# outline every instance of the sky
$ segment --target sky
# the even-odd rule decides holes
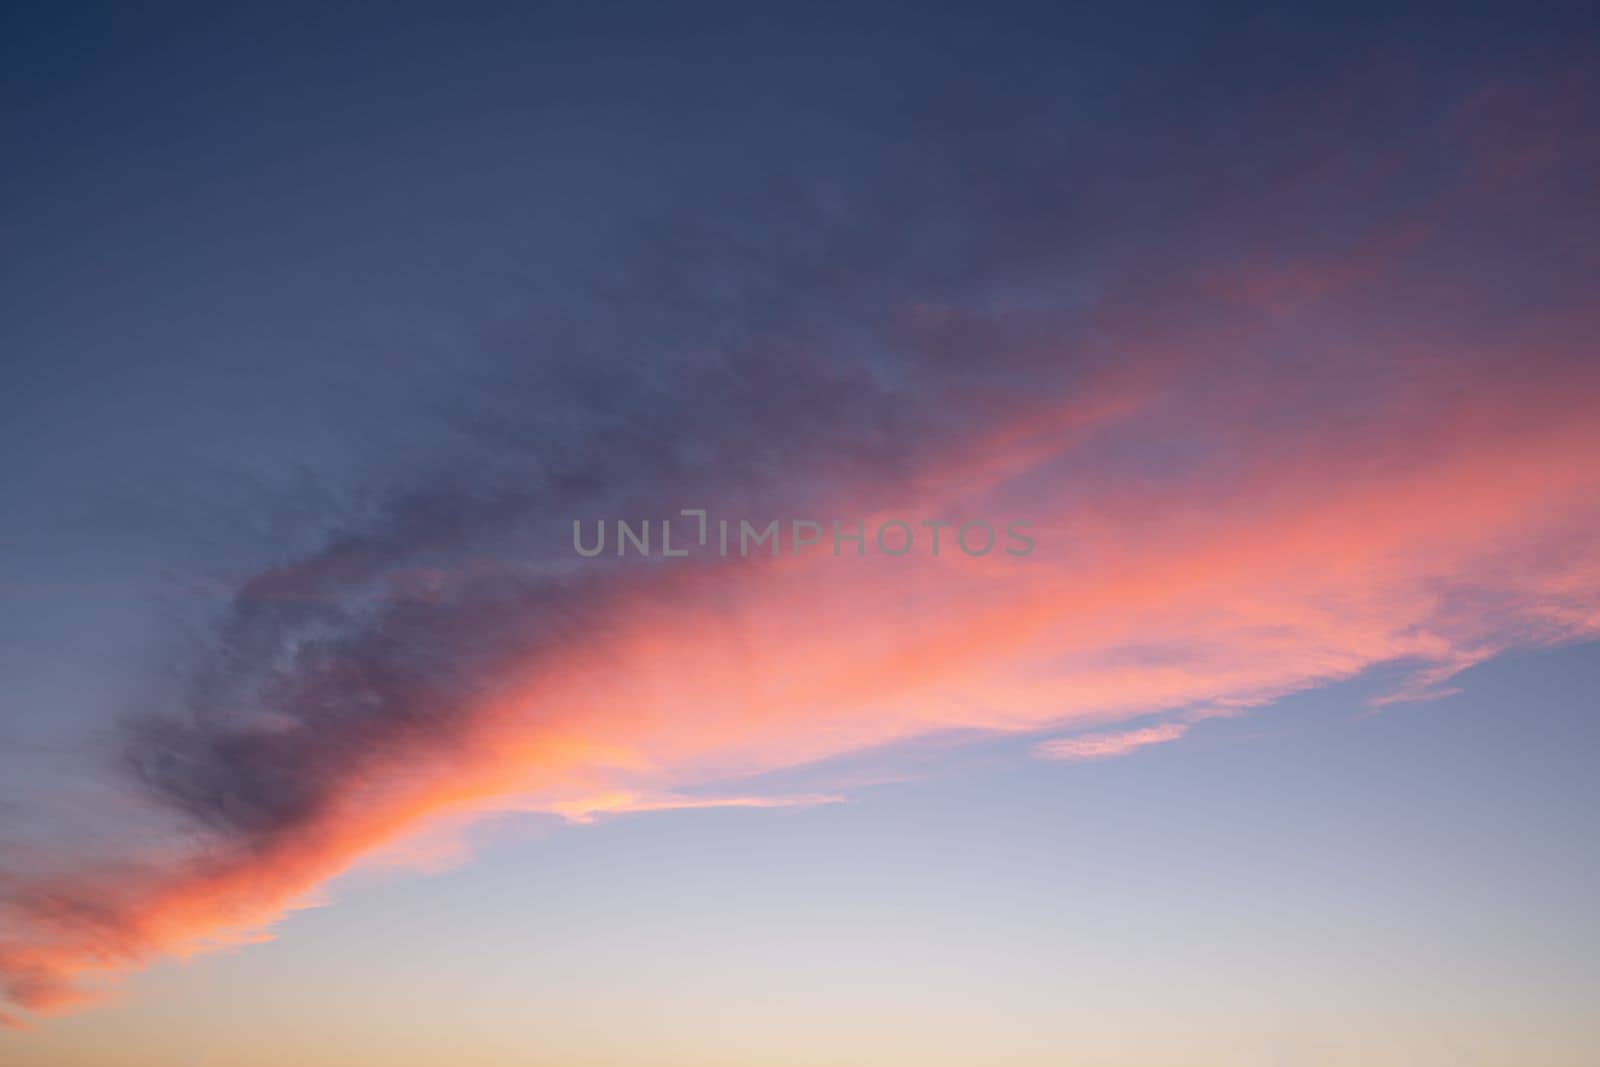
[[[604,1067],[998,1064],[1583,1067],[1600,1058],[1600,804],[1600,536],[1600,182],[1595,26],[1580,6],[974,5],[20,5],[0,28],[0,1061],[33,1065],[516,1064]]]

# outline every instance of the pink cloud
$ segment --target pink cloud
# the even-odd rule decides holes
[[[1600,637],[1600,372],[1591,361],[1596,312],[1576,306],[1457,347],[1448,324],[1428,343],[1385,302],[1412,260],[1462,208],[1448,203],[1410,227],[1345,252],[1271,258],[1200,286],[1207,314],[1178,324],[1144,323],[1130,300],[1091,325],[1122,362],[1070,392],[1032,398],[918,450],[905,467],[856,469],[826,503],[836,516],[1013,514],[1033,521],[1040,547],[1032,557],[833,557],[828,551],[732,564],[639,568],[609,588],[603,618],[495,668],[443,715],[351,757],[285,830],[160,861],[92,865],[11,885],[0,918],[0,977],[12,1002],[45,1013],[92,1001],[104,980],[157,959],[255,940],[353,864],[448,821],[491,810],[544,810],[580,823],[610,812],[826,804],[836,797],[697,793],[727,781],[958,729],[1011,735],[1096,728],[1037,745],[1041,757],[1071,761],[1109,758],[1182,738],[1192,719],[1121,730],[1115,724],[1183,707],[1248,707],[1401,660],[1421,665],[1410,693],[1435,693],[1457,670],[1507,649]],[[255,592],[292,600],[318,571],[351,566],[344,559],[265,573]],[[448,575],[433,571],[403,591],[418,613],[447,598]],[[1287,359],[1307,337],[1349,338],[1320,361]]]
[[[1176,740],[1183,736],[1190,727],[1185,723],[1169,723],[1132,730],[1103,732],[1040,742],[1034,749],[1035,754],[1045,759],[1078,762],[1122,756],[1144,747]]]

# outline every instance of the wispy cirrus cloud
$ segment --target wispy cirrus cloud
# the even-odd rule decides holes
[[[793,795],[645,796],[629,793],[613,793],[560,801],[550,807],[552,812],[574,823],[590,823],[602,816],[673,811],[721,809],[769,809],[807,807],[844,802],[842,796],[827,794],[807,794]]]
[[[1600,634],[1600,436],[1594,310],[1561,286],[1571,263],[1551,263],[1553,298],[1511,290],[1463,265],[1462,253],[1544,264],[1546,241],[1590,206],[1545,195],[1586,160],[1578,150],[1504,167],[1471,110],[1435,142],[1399,135],[1364,147],[1399,181],[1385,200],[1368,199],[1367,166],[1329,158],[1270,113],[1240,134],[1273,181],[1237,169],[1233,151],[1139,140],[1131,160],[1160,174],[1181,163],[1215,194],[1201,206],[1080,165],[1049,182],[964,199],[908,179],[877,222],[863,211],[834,226],[757,219],[781,253],[754,282],[743,249],[702,265],[698,295],[687,278],[615,297],[597,317],[611,341],[570,360],[505,360],[473,402],[451,412],[464,452],[393,491],[315,552],[274,563],[240,584],[165,705],[122,722],[118,767],[172,832],[111,857],[52,856],[0,881],[0,979],[11,1002],[36,1012],[67,1010],[100,996],[117,975],[157,959],[253,940],[351,866],[446,819],[532,809],[582,822],[610,812],[827,803],[833,795],[770,796],[725,782],[954,729],[1017,734],[1095,728],[1041,743],[1040,755],[1072,762],[1179,740],[1191,718],[1120,730],[1115,724],[1184,707],[1255,705],[1393,661],[1419,662],[1427,686],[1504,649]],[[572,518],[670,516],[689,506],[724,514],[836,518],[1015,516],[1032,522],[1040,547],[1029,558],[814,553],[748,560],[577,559],[568,541]],[[1521,227],[1483,227],[1481,205],[1510,197]],[[954,235],[927,263],[925,231]],[[1122,132],[1095,147],[1129,161]],[[1334,234],[1319,219],[1356,219]]]
[[[1145,747],[1175,741],[1187,733],[1190,723],[1172,722],[1135,729],[1106,731],[1040,742],[1034,749],[1035,754],[1047,759],[1077,762],[1123,756]]]

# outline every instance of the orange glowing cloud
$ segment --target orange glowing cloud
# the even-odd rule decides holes
[[[413,707],[378,739],[342,734],[314,792],[295,790],[302,768],[276,756],[289,728],[273,724],[204,741],[215,766],[175,796],[225,827],[177,861],[131,861],[19,881],[0,914],[0,978],[11,1001],[36,1013],[69,1010],[105,990],[105,980],[154,960],[252,940],[352,865],[442,822],[494,811],[544,811],[581,823],[608,813],[832,803],[834,795],[768,796],[750,782],[759,775],[952,729],[1021,735],[1075,731],[1037,745],[1042,758],[1101,759],[1176,740],[1208,709],[1245,709],[1390,662],[1417,665],[1408,698],[1437,692],[1453,673],[1508,648],[1600,635],[1600,379],[1591,357],[1592,312],[1551,313],[1464,351],[1393,328],[1385,263],[1427,245],[1441,224],[1432,215],[1419,232],[1295,264],[1289,313],[1279,290],[1250,273],[1197,287],[1218,303],[1212,330],[1137,323],[1119,306],[1101,322],[1123,355],[1109,370],[1000,406],[884,466],[856,465],[810,518],[1028,520],[1037,546],[1030,555],[834,553],[829,543],[779,558],[662,560],[608,571],[592,601],[554,625],[512,594],[452,602],[447,575],[407,602],[399,622],[433,640],[476,626],[517,653],[445,663],[464,678],[443,707]],[[311,703],[381,704],[393,686],[330,654],[288,690]],[[229,772],[269,769],[244,801],[230,790]],[[1042,344],[1029,367],[1043,379],[1067,357]],[[294,592],[322,563],[260,580]],[[389,634],[360,632],[361,649],[388,656]],[[1163,724],[1116,730],[1119,722],[1166,712]],[[566,585],[561,558],[556,588],[581,600],[592,587]],[[1326,362],[1294,358],[1310,334]]]
[[[835,797],[699,796],[685,790],[955,728],[1015,732],[1107,723],[1167,708],[1252,704],[1400,659],[1426,664],[1429,684],[1512,644],[1592,637],[1600,605],[1600,435],[1593,383],[1571,377],[1547,389],[1502,388],[1490,398],[1299,448],[1259,453],[1245,467],[1148,490],[1114,479],[1077,483],[1070,508],[1032,497],[1038,526],[1072,533],[1042,540],[1035,556],[833,556],[827,546],[804,556],[703,565],[639,582],[602,628],[501,680],[445,747],[420,742],[350,774],[318,817],[249,849],[196,854],[184,866],[74,874],[18,894],[0,961],[13,1001],[38,1012],[65,1010],[93,997],[93,976],[249,939],[361,857],[443,818],[490,810],[544,810],[581,823],[605,812],[822,803]],[[1186,721],[1044,741],[1038,754],[1067,761],[1108,757],[1181,737]],[[1076,422],[1062,419],[1063,448],[1071,454]]]

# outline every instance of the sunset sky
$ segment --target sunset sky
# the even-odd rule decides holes
[[[540,4],[12,5],[0,28],[0,1062],[21,1067],[435,1067],[1166,1067],[1593,1067],[1600,1050],[1600,198],[1600,24],[1579,5],[1435,9],[1348,5]]]

